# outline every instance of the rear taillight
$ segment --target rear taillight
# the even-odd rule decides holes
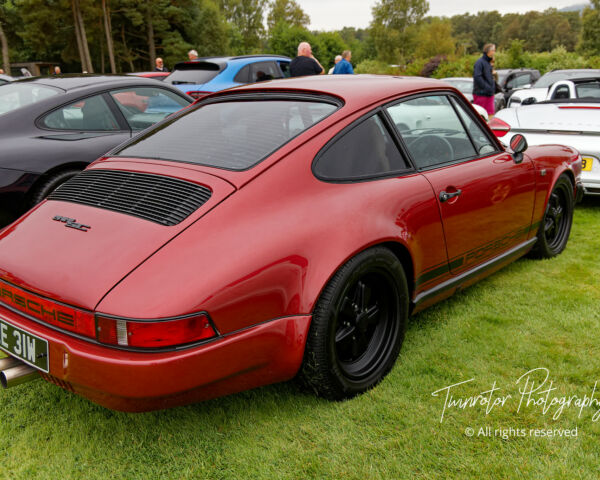
[[[207,95],[212,92],[198,91],[188,91],[187,94],[196,100],[203,97]]]
[[[198,342],[216,336],[216,332],[205,314],[200,313],[189,316],[171,319],[142,320],[113,318],[97,315],[96,336],[98,341],[105,344],[141,348],[161,348]]]
[[[489,127],[495,135],[496,137],[500,138],[506,135],[511,129],[510,125],[494,116],[488,123]]]

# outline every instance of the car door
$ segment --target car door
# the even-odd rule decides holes
[[[534,201],[534,167],[526,156],[520,163],[516,162],[511,154],[501,151],[485,129],[479,124],[479,120],[456,98],[451,95],[436,94],[414,97],[388,107],[387,111],[397,128],[412,162],[430,183],[436,195],[443,226],[451,272],[458,274],[505,252],[527,239],[531,224]],[[420,107],[426,109],[426,124],[411,126]]]

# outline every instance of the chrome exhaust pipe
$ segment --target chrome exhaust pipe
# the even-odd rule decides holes
[[[19,360],[12,357],[8,357],[6,358],[0,359],[0,382],[3,388],[8,388],[39,378],[39,371]]]
[[[8,356],[4,358],[0,358],[0,372],[8,369],[18,365],[22,363],[21,361],[13,357],[9,356]]]

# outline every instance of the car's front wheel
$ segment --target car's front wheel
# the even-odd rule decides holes
[[[406,278],[402,264],[388,248],[374,247],[357,255],[340,268],[326,286],[315,307],[299,378],[319,395],[332,400],[340,400],[352,397],[371,388],[381,381],[393,366],[402,345],[408,314],[408,291]]]
[[[573,190],[573,186],[570,180],[565,175],[561,175],[556,182],[550,195],[542,221],[537,234],[537,241],[531,252],[531,256],[535,258],[551,258],[561,253],[566,246],[570,233],[573,217],[574,205]]]

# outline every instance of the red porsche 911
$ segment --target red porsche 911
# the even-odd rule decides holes
[[[515,136],[505,148],[456,89],[437,80],[373,76],[332,76],[283,80],[241,87],[207,96],[197,104],[162,121],[116,149],[58,188],[47,199],[0,232],[0,349],[9,355],[0,361],[0,375],[4,388],[38,377],[110,408],[128,411],[159,409],[197,401],[297,377],[320,396],[334,400],[347,399],[376,385],[393,366],[402,345],[408,315],[445,298],[525,254],[547,258],[559,254],[567,244],[580,181],[581,159],[577,151],[557,145],[528,147],[522,136]]]

